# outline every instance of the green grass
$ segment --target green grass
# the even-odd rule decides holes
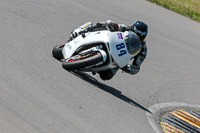
[[[185,16],[190,17],[190,18],[199,22],[200,22],[200,0],[147,0],[154,3],[155,3],[164,7],[168,9],[179,13]]]

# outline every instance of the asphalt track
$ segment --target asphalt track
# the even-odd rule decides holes
[[[200,38],[200,24],[168,10],[143,0],[103,0],[99,1],[89,0],[75,0],[71,1],[67,0],[0,0],[0,67],[0,133],[109,133],[155,133],[147,120],[146,113],[152,112],[148,108],[156,104],[165,103],[182,103],[200,105]],[[140,20],[145,21],[149,26],[149,34],[147,38],[148,54],[147,58],[138,74],[134,76],[123,73],[120,70],[115,77],[109,81],[102,81],[97,75],[93,76],[89,73],[79,73],[69,72],[62,69],[61,63],[52,57],[51,52],[53,46],[60,44],[66,41],[72,29],[88,21],[95,22],[107,20],[107,18],[119,23],[131,24],[133,21]]]

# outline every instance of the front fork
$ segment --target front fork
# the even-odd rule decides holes
[[[106,62],[107,58],[107,55],[105,51],[101,49],[101,46],[95,46],[97,47],[93,47],[89,49],[83,51],[78,54],[84,55],[88,54],[92,52],[100,52],[102,56],[103,62],[103,63]]]

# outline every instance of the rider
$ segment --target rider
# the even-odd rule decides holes
[[[138,73],[140,69],[140,67],[146,57],[147,53],[147,50],[145,38],[146,38],[148,31],[148,25],[141,21],[137,21],[130,26],[126,26],[128,25],[114,23],[113,21],[109,20],[105,21],[107,22],[99,22],[95,25],[94,26],[92,25],[86,29],[85,28],[84,32],[91,32],[96,31],[101,29],[102,30],[109,30],[112,32],[117,31],[121,31],[123,32],[131,30],[132,31],[137,34],[140,39],[142,43],[142,48],[141,50],[134,58],[132,65],[127,64],[125,67],[121,68],[125,72],[133,75]],[[99,72],[100,77],[104,80],[108,80],[112,78],[116,73],[118,69],[117,67],[117,69],[113,69]],[[70,41],[79,35],[83,33],[83,31],[77,31],[77,30],[73,31],[72,31],[69,41]]]

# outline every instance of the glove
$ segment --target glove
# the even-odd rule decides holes
[[[72,32],[71,34],[72,38],[76,38],[79,34],[78,32]]]
[[[131,65],[127,65],[121,69],[126,72],[133,70],[131,68]]]
[[[85,29],[77,29],[71,32],[71,36],[73,39],[77,37],[77,36],[82,34],[83,33],[87,32],[89,30]]]
[[[110,30],[111,32],[116,31],[119,29],[118,24],[117,23],[113,23],[111,20],[107,20],[106,23],[106,28]]]

